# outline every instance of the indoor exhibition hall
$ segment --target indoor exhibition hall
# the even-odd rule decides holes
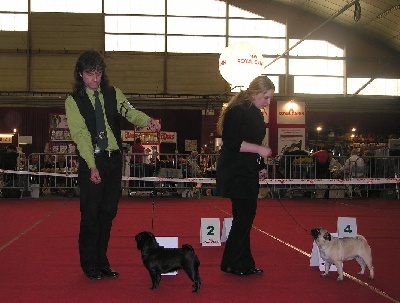
[[[0,0],[0,223],[0,302],[322,302],[400,303],[399,227],[400,205],[400,2],[396,0]]]

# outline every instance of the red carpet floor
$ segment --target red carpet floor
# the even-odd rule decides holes
[[[152,200],[147,198],[123,198],[113,228],[108,255],[113,268],[120,272],[120,278],[91,281],[84,276],[79,266],[77,243],[79,223],[79,199],[0,199],[0,302],[223,302],[400,302],[400,249],[399,232],[400,200],[365,199],[339,200],[315,199],[260,199],[252,237],[252,251],[258,267],[265,270],[262,276],[239,277],[223,273],[218,269],[224,247],[202,247],[199,242],[200,218],[230,218],[231,207],[229,200],[214,197],[199,199],[179,199],[156,198],[154,202],[154,216]],[[365,276],[357,276],[358,266],[355,260],[345,262],[344,269],[347,274],[342,282],[336,282],[337,273],[331,271],[328,278],[322,278],[317,267],[310,267],[310,257],[313,240],[307,231],[320,225],[335,233],[338,216],[357,218],[358,232],[367,238],[372,249],[375,271],[375,279],[371,281]],[[163,276],[159,288],[154,291],[149,290],[151,283],[149,275],[141,262],[140,253],[136,248],[133,236],[143,230],[151,230],[158,236],[178,236],[179,244],[190,243],[201,260],[200,271],[202,285],[199,294],[192,293],[191,282],[183,271],[174,276]]]

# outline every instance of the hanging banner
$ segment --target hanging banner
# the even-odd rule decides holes
[[[305,148],[305,129],[303,128],[278,128],[278,153],[281,154],[288,148],[290,148],[294,143],[299,150],[304,150]]]
[[[305,124],[305,104],[304,102],[286,101],[278,101],[277,104],[277,123],[280,124]]]
[[[177,134],[176,132],[172,132],[160,131],[160,143],[177,143]]]
[[[0,143],[12,144],[12,139],[13,135],[5,134],[0,134]]]
[[[133,130],[121,130],[121,138],[123,142],[134,142],[135,140],[135,131]]]
[[[66,115],[60,114],[50,114],[50,128],[55,129],[66,129],[70,128],[68,126],[67,119]]]
[[[32,136],[21,136],[21,134],[18,138],[18,143],[21,144],[32,144]]]
[[[197,140],[185,140],[185,151],[189,152],[194,151],[198,150],[197,149]]]

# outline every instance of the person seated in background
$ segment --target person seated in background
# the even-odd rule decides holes
[[[35,153],[28,158],[28,170],[32,172],[39,172],[40,170],[40,155]]]
[[[144,177],[145,175],[145,169],[143,161],[144,159],[145,147],[142,145],[141,140],[138,136],[131,148],[131,152],[133,153],[130,160],[131,165],[130,166],[130,176],[133,177]],[[140,187],[145,185],[139,181],[130,181],[129,183],[130,187]]]
[[[193,177],[199,177],[201,172],[200,165],[199,167],[198,160],[199,162],[198,154],[197,150],[193,150],[189,155],[187,161],[187,168],[188,176]]]
[[[365,163],[363,159],[359,155],[357,150],[354,148],[351,152],[350,156],[346,161],[344,165],[344,170],[345,176],[354,177],[360,178],[365,176],[365,171],[366,171],[365,167]]]
[[[299,144],[297,143],[292,143],[290,147],[286,149],[283,153],[279,163],[280,165],[280,171],[283,175],[284,178],[295,178],[299,177],[299,176],[298,172],[294,166],[294,162],[300,163],[302,159],[305,159],[309,154],[308,152],[299,148]]]
[[[18,198],[22,196],[22,191],[18,188],[6,188],[9,187],[20,187],[24,185],[20,175],[12,173],[6,173],[2,175],[2,180],[4,188],[2,188],[2,197],[7,198]],[[13,171],[18,170],[18,159],[19,155],[15,146],[11,144],[4,149],[0,152],[0,168],[9,171]]]
[[[329,178],[329,166],[332,156],[332,151],[327,146],[326,148],[315,152],[310,156],[314,159],[316,166],[316,178]]]
[[[71,166],[70,163],[69,164],[65,155],[56,155],[56,161],[55,166],[56,172],[66,172],[67,169]]]
[[[142,145],[141,140],[139,137],[135,139],[135,143],[132,146],[132,153],[135,154],[131,156],[131,163],[143,163],[143,155],[145,152],[145,147]]]
[[[34,153],[28,157],[28,171],[31,172],[39,172],[41,168],[40,154]],[[38,175],[31,175],[30,174],[29,179],[30,184],[40,184],[40,176]]]
[[[14,145],[10,144],[2,151],[1,150],[0,159],[0,168],[4,169],[5,170],[16,170],[17,166],[17,163],[18,155],[16,147]]]
[[[17,150],[15,146],[11,144],[10,143],[0,154],[0,168],[4,170],[17,170],[18,156]],[[5,174],[3,178],[4,183],[7,184],[11,179],[12,181],[12,174]]]
[[[339,178],[343,177],[343,167],[338,160],[338,159],[332,157],[330,162],[329,169],[331,174],[331,178]]]
[[[61,176],[58,176],[54,177],[54,186],[56,187],[52,192],[55,194],[65,196],[73,196],[73,191],[70,187],[71,185],[68,178],[66,177]],[[54,156],[56,157],[55,166],[55,172],[58,173],[66,173],[70,170],[71,166],[71,164],[68,160],[66,156],[66,155],[61,154]]]

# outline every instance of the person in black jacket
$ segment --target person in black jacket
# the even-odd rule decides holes
[[[229,198],[232,203],[233,223],[226,244],[221,263],[221,270],[228,273],[239,275],[262,274],[262,270],[257,268],[251,252],[250,243],[250,233],[256,213],[259,185],[259,179],[266,176],[266,169],[260,170],[260,158],[271,156],[271,148],[261,145],[266,133],[266,128],[261,109],[269,105],[275,90],[273,82],[267,76],[259,76],[250,83],[249,88],[236,94],[222,111],[218,123],[218,129],[222,136],[222,146],[217,168],[217,190],[221,196]]]
[[[17,169],[18,155],[17,148],[13,145],[11,144],[6,147],[6,149],[0,151],[0,168],[4,169],[5,170],[15,170]]]

